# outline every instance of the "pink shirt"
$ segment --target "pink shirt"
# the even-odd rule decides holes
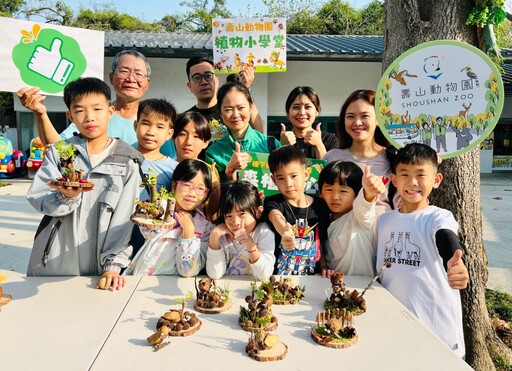
[[[377,156],[370,158],[365,158],[357,157],[351,153],[349,149],[346,149],[334,149],[327,152],[323,159],[328,163],[339,160],[346,161],[350,161],[356,163],[364,172],[364,168],[368,165],[371,166],[371,172],[376,175],[381,176],[387,187],[389,190],[390,172],[390,165],[384,149]],[[388,199],[388,190],[380,196],[376,204],[376,214],[377,216],[387,211],[391,210]]]

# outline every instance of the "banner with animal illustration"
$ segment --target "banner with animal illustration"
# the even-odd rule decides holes
[[[268,164],[268,158],[269,154],[254,152],[248,152],[252,159],[244,170],[238,170],[238,179],[248,181],[262,191],[265,197],[279,193],[277,188],[272,179]],[[316,196],[319,194],[318,183],[318,179],[321,171],[327,163],[326,161],[322,160],[306,158],[306,164],[309,174],[305,186],[305,193]]]
[[[104,32],[81,29],[0,17],[0,90],[14,92],[25,86],[37,86],[47,95],[62,95],[64,88],[68,82],[83,76],[95,77],[103,79],[104,45]]]
[[[390,65],[382,77],[378,86],[375,105],[378,122],[386,137],[398,148],[414,141],[429,145],[437,151],[441,158],[450,158],[461,154],[477,146],[492,132],[502,112],[504,101],[504,89],[500,73],[490,58],[478,49],[468,44],[449,40],[439,40],[421,44],[405,52]]]
[[[286,72],[286,18],[262,18],[228,19],[214,18],[212,22],[213,50],[215,73],[222,74],[238,73],[244,68],[254,68],[255,73]]]

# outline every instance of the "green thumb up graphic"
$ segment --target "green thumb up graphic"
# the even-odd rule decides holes
[[[83,54],[77,41],[73,38],[65,35],[54,29],[47,28],[39,31],[39,25],[34,25],[32,32],[24,30],[21,33],[23,36],[18,44],[12,49],[12,58],[14,63],[20,72],[20,76],[24,83],[33,86],[38,86],[44,91],[50,93],[59,93],[63,91],[65,85],[70,81],[79,77],[85,72],[87,65],[87,61]]]
[[[58,39],[54,39],[51,45],[50,51],[42,46],[37,46],[28,65],[28,69],[33,71],[61,85],[64,85],[72,71],[74,64],[69,60],[62,58],[60,51],[62,40]]]

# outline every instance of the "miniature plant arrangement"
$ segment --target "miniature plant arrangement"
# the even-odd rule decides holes
[[[239,318],[239,324],[244,330],[254,332],[263,329],[271,331],[277,328],[278,324],[277,317],[272,315],[271,306],[273,302],[272,296],[267,292],[257,288],[254,281],[251,285],[251,295],[247,295],[245,299],[248,308],[240,307]]]
[[[257,331],[250,334],[248,345],[246,347],[246,351],[249,356],[261,362],[266,361],[272,361],[285,359],[288,349],[287,345],[279,341],[278,335],[272,334],[263,329]]]
[[[280,275],[279,279],[275,276],[271,276],[269,281],[261,283],[260,289],[271,295],[273,299],[273,303],[277,305],[296,304],[304,297],[305,287],[301,287],[298,285],[294,286],[291,278],[284,278]]]
[[[232,304],[229,298],[229,292],[227,289],[223,289],[217,286],[215,280],[208,278],[204,278],[197,282],[197,276],[195,280],[196,296],[196,300],[194,304],[194,309],[202,313],[211,314],[218,314],[230,309]]]
[[[185,311],[186,301],[192,299],[194,293],[188,293],[185,298],[180,298],[175,300],[181,303],[181,309],[171,309],[162,316],[159,319],[156,326],[157,330],[154,334],[147,338],[148,342],[153,345],[156,351],[169,344],[161,345],[167,336],[188,336],[198,331],[202,323],[195,313]]]
[[[355,315],[363,314],[366,310],[366,302],[356,289],[351,292],[347,290],[343,281],[344,274],[339,272],[334,272],[330,278],[332,286],[332,293],[329,298],[325,300],[324,304],[325,310],[340,309],[345,309]]]
[[[5,294],[3,294],[3,291],[2,284],[8,280],[8,278],[5,274],[1,274],[0,272],[0,307],[9,303],[10,302],[12,298],[11,295]]]
[[[158,192],[157,187],[157,174],[150,168],[150,175],[145,174],[144,184],[147,188],[151,199],[143,201],[137,199],[135,202],[136,206],[135,211],[131,217],[131,221],[140,226],[145,227],[149,227],[172,228],[176,223],[176,222],[173,216],[174,213],[176,200],[174,194],[163,187]]]
[[[317,327],[311,329],[311,335],[314,341],[321,345],[332,348],[348,348],[357,342],[358,336],[353,326],[353,314],[345,309],[336,308],[335,310],[329,310],[325,312],[318,312],[316,317]]]
[[[82,188],[92,188],[94,185],[92,181],[84,178],[84,171],[81,169],[76,169],[74,165],[74,161],[77,151],[76,147],[72,144],[62,140],[54,144],[58,154],[61,168],[61,174],[62,176],[51,182],[51,184],[69,187]]]

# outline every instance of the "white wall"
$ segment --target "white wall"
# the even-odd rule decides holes
[[[312,86],[318,93],[321,100],[322,114],[328,116],[338,116],[340,108],[345,98],[355,89],[366,88],[375,90],[380,77],[381,63],[357,62],[323,62],[289,61],[287,73],[257,74],[251,91],[262,117],[271,116],[285,116],[284,104],[289,93],[295,86]],[[186,86],[187,78],[185,70],[187,59],[176,59],[150,58],[150,63],[152,68],[151,85],[145,98],[165,98],[169,100],[175,105],[178,112],[183,112],[195,104],[195,98]],[[65,112],[66,108],[61,97],[48,96],[45,102],[49,112]],[[108,82],[108,72],[111,62],[111,58],[105,58],[105,64],[106,72],[103,79]],[[15,111],[27,112],[19,103],[19,100],[15,98]],[[220,79],[221,84],[225,82],[225,76],[221,74]]]
[[[376,90],[381,74],[381,62],[342,62],[328,61],[322,62],[288,61],[286,73],[273,73],[268,75],[268,115],[273,116],[285,116],[285,101],[290,91],[297,86],[309,86],[316,90],[320,98],[323,116],[338,116],[341,106],[348,95],[356,89],[367,89]]]

